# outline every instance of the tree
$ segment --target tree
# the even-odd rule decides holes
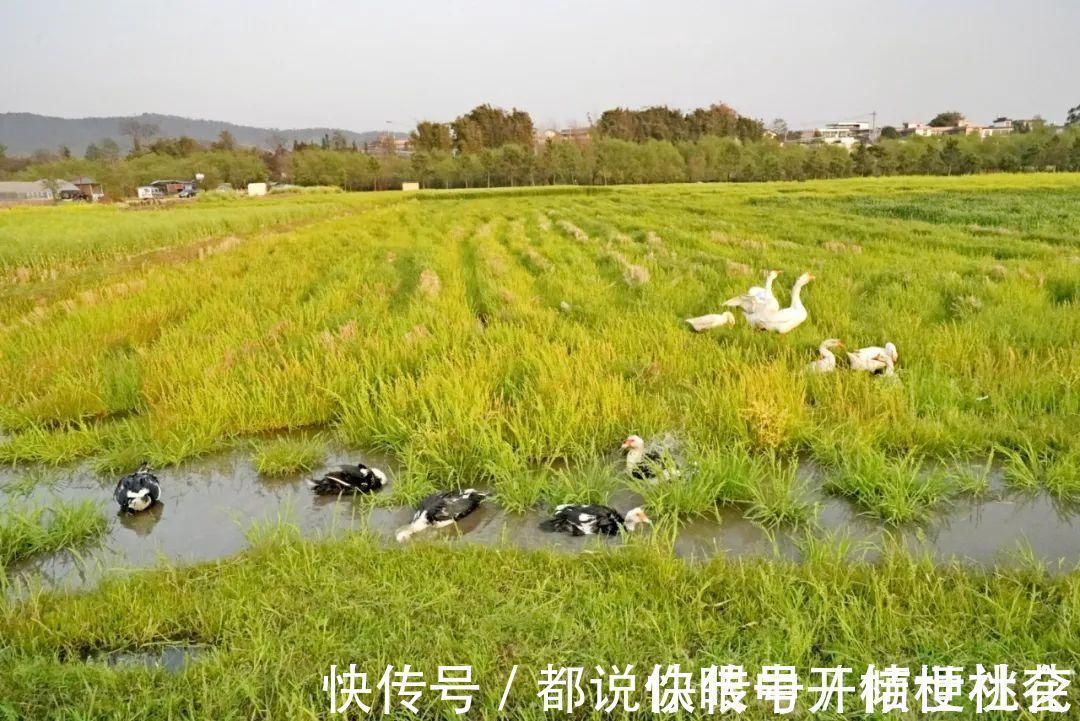
[[[957,126],[963,121],[964,117],[959,111],[946,111],[938,114],[927,124],[932,127],[953,127]]]
[[[901,137],[899,131],[893,126],[889,125],[881,128],[880,135],[880,139],[898,139]]]
[[[288,140],[288,138],[283,134],[274,130],[266,137],[266,142],[267,147],[276,154],[285,150]]]
[[[715,136],[722,137],[735,135],[736,124],[740,115],[734,109],[724,103],[715,103],[706,108],[697,108],[687,115],[688,130],[692,138],[699,138],[705,136]]]
[[[59,184],[57,180],[52,177],[41,180],[40,182],[43,188],[51,193],[51,198],[54,200],[59,200]]]
[[[210,146],[214,150],[234,151],[236,148],[236,141],[232,133],[227,130],[222,130],[218,135],[218,139]]]
[[[1078,105],[1069,109],[1067,115],[1065,126],[1080,125],[1080,103]],[[0,156],[2,156],[1,152]]]
[[[596,129],[599,134],[604,137],[628,141],[638,141],[636,134],[636,124],[634,111],[620,107],[604,111],[596,123]]]
[[[788,133],[788,125],[783,118],[775,118],[770,125],[770,129],[779,140],[785,140]]]
[[[120,149],[117,143],[112,138],[106,138],[101,141],[100,151],[101,149],[101,159],[110,162],[118,160],[120,156]]]
[[[451,125],[456,148],[461,152],[476,152],[482,149],[497,148],[507,144],[514,143],[527,147],[533,147],[535,130],[531,117],[527,112],[515,109],[508,111],[485,104],[476,107],[466,114],[458,117]]]
[[[142,143],[146,140],[159,134],[159,128],[156,124],[150,123],[143,123],[135,118],[124,120],[119,123],[119,131],[121,135],[130,136],[132,143],[132,153],[136,155],[142,152]]]
[[[410,135],[410,141],[415,151],[450,151],[452,147],[452,139],[449,125],[444,123],[438,123],[430,121],[421,121]]]
[[[743,141],[756,141],[761,139],[764,134],[764,126],[761,121],[744,116],[740,116],[737,120],[735,126],[735,133],[736,137]]]
[[[686,117],[677,110],[664,106],[653,106],[637,112],[636,117],[637,128],[634,140],[641,142],[648,140],[660,140],[675,141],[689,138]]]
[[[1036,115],[1028,120],[1018,120],[1014,121],[1013,126],[1015,132],[1023,134],[1032,132],[1044,128],[1046,124],[1045,120],[1040,115]]]
[[[331,149],[337,151],[345,151],[349,149],[349,144],[348,140],[342,131],[335,129],[331,135],[330,141]]]
[[[580,148],[576,143],[563,140],[547,139],[541,152],[540,163],[545,180],[552,183],[577,183],[584,172],[584,158]]]
[[[67,145],[61,144],[58,150],[59,154],[62,159],[69,159],[72,157],[72,153],[70,149]]]
[[[520,183],[527,176],[532,179],[534,155],[529,148],[518,144],[505,144],[501,149],[501,169],[505,177],[509,179],[509,185],[514,186]]]
[[[0,160],[4,159],[6,156],[7,146],[3,144],[0,144]]]
[[[102,154],[100,149],[95,143],[89,143],[85,151],[84,156],[86,160],[96,161],[102,159]]]

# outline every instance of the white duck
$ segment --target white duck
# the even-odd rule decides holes
[[[815,277],[811,273],[807,272],[799,276],[792,287],[791,296],[791,303],[788,307],[766,314],[755,319],[754,326],[758,329],[784,334],[789,332],[797,327],[807,319],[808,313],[801,300],[801,289]]]
[[[699,332],[735,324],[735,316],[729,311],[718,314],[710,314],[685,320],[692,327],[695,332]]]
[[[887,342],[883,347],[872,346],[863,348],[847,353],[851,369],[858,371],[863,371],[877,374],[894,375],[894,365],[898,362],[898,349],[892,342]]]
[[[779,302],[773,293],[772,288],[773,283],[781,271],[777,270],[771,270],[767,272],[764,287],[753,286],[744,294],[729,299],[723,304],[728,307],[737,307],[742,310],[747,321],[752,326],[757,327],[757,322],[766,315],[779,310]]]
[[[818,349],[821,357],[808,365],[808,371],[816,373],[824,373],[833,372],[836,367],[836,357],[831,349],[844,347],[841,339],[825,339],[820,345]]]

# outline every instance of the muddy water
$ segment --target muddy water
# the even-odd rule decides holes
[[[206,647],[178,645],[167,645],[159,647],[137,650],[114,651],[89,658],[87,662],[97,662],[116,667],[140,667],[154,669],[160,669],[170,673],[177,673],[181,671],[190,663],[194,662],[207,651]]]
[[[54,587],[75,588],[92,585],[106,573],[150,566],[162,560],[185,564],[233,555],[248,545],[247,534],[255,524],[284,520],[297,525],[306,535],[340,532],[359,527],[365,512],[363,499],[318,497],[313,495],[305,484],[307,476],[272,479],[259,477],[246,455],[240,454],[189,463],[161,471],[162,501],[142,514],[120,514],[112,497],[115,478],[102,478],[86,467],[60,470],[40,480],[29,494],[3,491],[17,484],[23,474],[7,469],[0,473],[0,504],[38,506],[58,497],[72,502],[87,499],[99,505],[111,521],[103,542],[81,549],[36,557],[13,568],[16,576],[37,578]],[[337,454],[330,458],[331,466],[341,462],[363,460],[385,467],[385,459]]]
[[[10,469],[0,470],[0,504],[47,504],[53,498],[93,500],[112,519],[104,540],[81,549],[40,556],[8,570],[17,582],[8,589],[17,593],[28,583],[63,589],[90,588],[103,577],[153,565],[161,561],[188,563],[231,556],[248,546],[248,533],[254,524],[283,520],[295,525],[306,535],[313,536],[365,529],[392,544],[394,531],[411,519],[409,508],[372,508],[363,498],[314,497],[304,482],[307,476],[271,479],[258,476],[246,454],[235,454],[173,467],[161,473],[163,502],[144,514],[117,514],[111,495],[114,479],[100,477],[87,468],[64,469],[26,483],[26,473]],[[849,539],[859,551],[854,560],[874,561],[887,539],[898,540],[909,549],[940,561],[959,560],[983,566],[1010,561],[1010,555],[1024,550],[1053,570],[1070,570],[1080,563],[1080,517],[1056,505],[1047,495],[1010,494],[996,478],[985,500],[960,500],[923,527],[887,528],[863,515],[848,501],[811,492],[818,519],[811,529],[779,529],[769,533],[747,520],[739,507],[720,507],[715,516],[684,522],[674,534],[673,552],[694,562],[720,555],[731,557],[779,557],[798,561],[807,534],[828,534]],[[621,540],[546,533],[538,529],[544,513],[507,514],[490,502],[456,526],[429,532],[415,541],[583,552],[619,546]],[[384,458],[334,452],[326,467],[357,459],[389,470],[392,479],[394,469]],[[609,501],[622,511],[641,503],[640,496],[620,490]],[[811,467],[803,474],[809,485],[817,482],[819,473]]]

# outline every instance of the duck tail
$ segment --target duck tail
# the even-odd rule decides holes
[[[396,540],[400,543],[404,543],[413,535],[428,528],[431,524],[421,516],[408,524],[399,528],[395,533]]]
[[[321,495],[334,494],[341,490],[339,485],[328,482],[324,477],[319,479],[309,479],[307,482],[308,487],[315,493]]]
[[[558,522],[554,519],[547,519],[538,524],[541,531],[548,532],[554,532],[558,531]]]

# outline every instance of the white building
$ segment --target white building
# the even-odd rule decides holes
[[[850,150],[861,140],[869,140],[871,135],[871,127],[869,123],[861,122],[845,122],[843,123],[833,123],[808,131],[804,131],[798,142],[809,144],[823,144],[840,145]]]
[[[8,181],[0,182],[0,204],[23,203],[43,203],[58,200],[76,199],[81,196],[79,188],[67,181],[58,179],[50,183],[43,181]]]

